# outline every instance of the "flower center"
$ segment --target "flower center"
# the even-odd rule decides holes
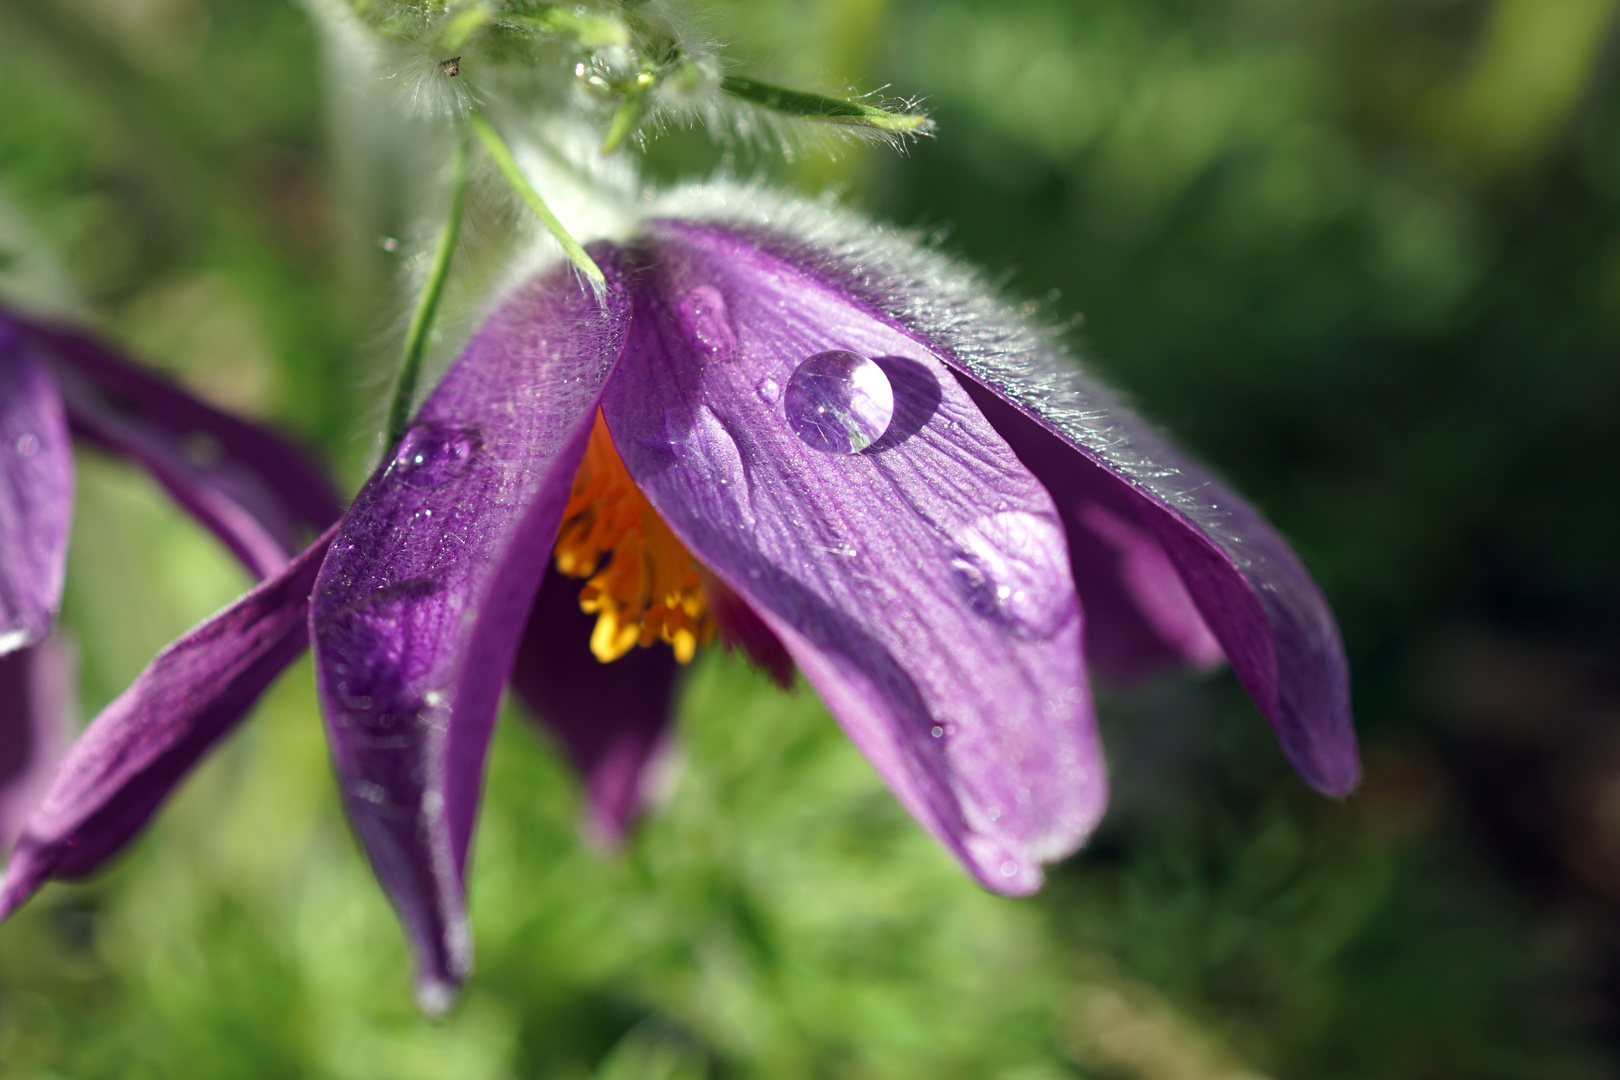
[[[572,577],[587,579],[579,597],[582,611],[598,616],[590,644],[593,653],[603,664],[619,658],[638,645],[648,646],[660,640],[670,643],[680,663],[690,662],[698,645],[711,639],[714,628],[704,598],[699,564],[680,542],[631,479],[615,449],[602,416],[598,410],[584,459],[575,477],[554,552],[556,569]]]

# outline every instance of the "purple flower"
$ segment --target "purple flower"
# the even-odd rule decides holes
[[[148,470],[189,513],[214,532],[251,572],[261,576],[277,572],[298,548],[300,526],[323,528],[339,515],[339,506],[323,473],[285,440],[212,408],[124,360],[103,345],[77,332],[23,321],[0,311],[0,614],[0,844],[9,843],[40,796],[67,739],[72,679],[67,649],[47,636],[61,598],[73,495],[71,435],[131,460]]]
[[[335,530],[242,600],[169,648],[90,729],[20,841],[0,891],[0,909],[10,910],[48,878],[87,872],[132,834],[182,774],[304,644],[306,603],[328,733],[351,820],[414,945],[423,1006],[443,1009],[472,964],[463,881],[492,724],[508,678],[561,734],[583,769],[599,826],[611,834],[635,812],[638,780],[664,733],[678,662],[717,636],[746,651],[783,682],[799,669],[916,819],[988,889],[1022,895],[1040,887],[1043,864],[1073,853],[1100,820],[1107,778],[1094,723],[1087,667],[1124,679],[1172,662],[1206,667],[1225,655],[1305,780],[1342,796],[1359,778],[1343,655],[1331,613],[1303,567],[1257,514],[1077,373],[960,267],[855,217],[738,188],[706,187],[671,198],[628,245],[591,247],[608,285],[599,298],[562,270],[531,279],[500,302]]]

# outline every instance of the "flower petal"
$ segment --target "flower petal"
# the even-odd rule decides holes
[[[1088,463],[1097,471],[1082,486],[1099,492],[1110,480],[1133,513],[1121,519],[1153,534],[1175,568],[1243,686],[1274,730],[1289,761],[1307,782],[1329,794],[1344,795],[1358,783],[1360,770],[1350,709],[1348,669],[1336,624],[1322,593],[1287,545],[1254,509],[1181,453],[1077,370],[1052,341],[992,298],[992,290],[977,274],[893,231],[848,212],[778,197],[760,188],[712,184],[679,190],[662,201],[666,211],[714,224],[693,226],[730,234],[774,253],[939,352],[959,374],[984,388],[981,403],[993,396],[1014,405],[1024,421],[999,424],[1003,435],[1029,461],[1062,459],[1065,448],[1079,471]]]
[[[353,824],[416,952],[418,1000],[430,1014],[446,1008],[472,963],[463,875],[492,724],[605,384],[620,355],[628,306],[614,251],[604,248],[595,258],[612,283],[605,306],[567,270],[528,283],[502,303],[426,402],[390,462],[368,481],[348,513],[318,582],[311,614],[321,695],[333,754]]]
[[[783,689],[790,689],[794,686],[795,668],[792,659],[781,642],[748,603],[722,582],[711,575],[703,584],[704,597],[721,642],[729,649],[740,649],[749,660]]]
[[[1224,657],[1219,643],[1204,621],[1177,568],[1151,528],[1141,523],[1135,494],[1114,475],[1028,422],[1016,408],[967,377],[962,384],[986,417],[1052,495],[1065,525],[1076,584],[1088,618],[1087,659],[1111,680],[1130,681],[1171,663],[1210,668]]]
[[[0,656],[44,639],[61,598],[71,517],[73,486],[71,449],[62,402],[48,374],[9,319],[0,314],[0,538]]]
[[[31,896],[48,879],[86,876],[126,845],[196,762],[238,723],[269,684],[307,645],[306,609],[317,570],[331,540],[330,530],[282,570],[163,650],[124,693],[107,706],[71,747],[45,796],[28,819],[0,881],[0,917],[4,917]]]
[[[128,361],[91,337],[57,327],[27,324],[26,331],[53,360],[74,432],[145,467],[175,498],[178,503],[212,531],[255,573],[263,576],[278,569],[301,546],[300,526],[317,533],[336,521],[342,507],[324,471],[302,451],[280,436],[209,406],[174,385]]]
[[[630,344],[604,401],[604,415],[629,473],[691,551],[763,618],[906,807],[989,888],[1019,895],[1040,887],[1041,864],[1072,852],[1097,823],[1106,801],[1106,780],[1081,656],[1081,622],[1064,537],[1051,500],[931,353],[842,295],[736,237],[670,224],[643,252]],[[898,399],[887,432],[862,453],[836,453],[822,434],[801,437],[789,421],[791,379],[802,360],[833,349],[875,358]]]
[[[1287,758],[1303,779],[1324,793],[1343,797],[1360,781],[1359,757],[1350,713],[1347,663],[1333,616],[1320,590],[1285,542],[1254,509],[1133,416],[1075,374],[1060,405],[1048,389],[1037,395],[981,382],[976,397],[1027,461],[1057,468],[1063,452],[1070,454],[1070,469],[1094,489],[1113,483],[1122,521],[1150,531],[1168,555],[1240,681],[1274,731]],[[988,400],[993,394],[1013,407],[997,411]]]
[[[69,650],[57,638],[48,638],[38,644],[0,657],[0,846],[9,847],[21,831],[26,818],[43,797],[71,736],[73,705],[74,666]]]
[[[662,642],[636,649],[609,664],[599,662],[588,647],[595,620],[578,606],[581,582],[553,571],[544,578],[523,635],[510,681],[530,711],[563,741],[584,781],[590,834],[603,845],[618,845],[643,806],[647,774],[658,757],[673,710],[678,667],[672,648]]]

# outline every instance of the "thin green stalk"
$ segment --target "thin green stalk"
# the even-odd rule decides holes
[[[629,92],[615,113],[601,148],[602,156],[613,154],[637,128],[646,114],[651,101],[650,90],[646,87],[637,87]]]
[[[459,233],[467,185],[470,141],[464,136],[458,139],[454,153],[450,202],[447,218],[435,251],[429,273],[413,313],[387,418],[387,446],[396,445],[406,429],[427,343],[448,276]]]
[[[470,117],[471,127],[513,188],[558,242],[571,262],[590,282],[594,290],[600,295],[606,288],[604,275],[584,249],[567,231],[523,175],[505,142],[491,124],[481,114],[473,113]]]
[[[891,110],[854,101],[783,88],[741,76],[724,76],[721,86],[724,92],[763,108],[788,115],[830,124],[871,128],[903,135],[925,135],[933,132],[934,122],[922,113]]]

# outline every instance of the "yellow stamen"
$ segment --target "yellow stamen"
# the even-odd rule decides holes
[[[713,624],[704,601],[700,567],[632,481],[614,447],[602,415],[598,411],[584,458],[574,480],[554,553],[556,569],[572,577],[588,579],[580,594],[581,609],[598,617],[590,643],[593,654],[604,663],[620,658],[633,648],[668,641],[680,663],[690,662],[698,646],[713,637]]]

